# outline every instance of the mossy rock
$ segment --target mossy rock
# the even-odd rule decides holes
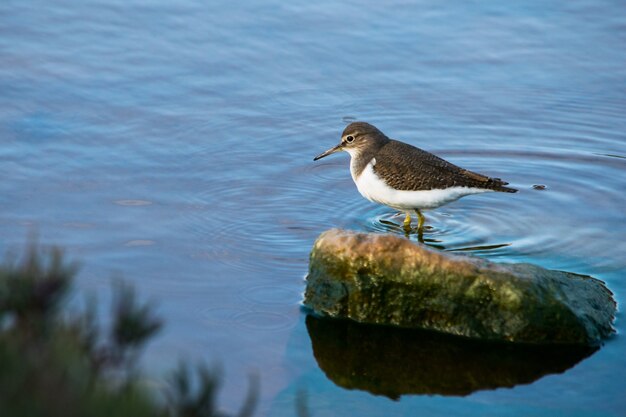
[[[359,322],[428,329],[479,339],[542,344],[551,343],[595,345],[614,331],[612,324],[616,308],[612,295],[601,280],[568,272],[549,270],[527,263],[513,264],[497,263],[471,257],[454,255],[436,251],[394,235],[363,233],[333,229],[322,233],[315,243],[311,255],[304,304],[319,314],[334,317],[348,318]]]

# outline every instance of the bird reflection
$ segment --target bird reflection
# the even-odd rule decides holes
[[[424,232],[427,231],[430,233],[435,230],[432,226],[424,226],[423,228],[411,227],[407,228],[391,221],[384,219],[380,219],[379,222],[385,226],[385,228],[394,233],[403,233],[405,237],[409,239],[413,236],[416,236],[418,242],[439,250],[454,251],[462,252],[463,251],[483,251],[496,249],[509,246],[512,244],[510,243],[505,243],[482,245],[478,245],[456,248],[450,248],[443,244],[442,240],[424,237]]]

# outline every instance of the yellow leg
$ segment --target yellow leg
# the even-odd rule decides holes
[[[405,219],[403,223],[404,228],[410,228],[411,218],[410,214],[408,213],[406,213],[406,215]]]
[[[405,219],[403,223],[403,229],[407,238],[411,232],[411,217],[409,213],[407,211]]]
[[[418,217],[418,232],[422,232],[425,219],[425,218],[418,208],[415,211]]]

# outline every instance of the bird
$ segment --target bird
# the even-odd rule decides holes
[[[403,224],[404,229],[407,234],[411,231],[411,214],[415,213],[418,218],[418,233],[422,235],[425,218],[421,211],[437,208],[468,195],[489,192],[498,192],[515,193],[517,189],[507,187],[508,183],[498,178],[493,178],[462,168],[418,147],[388,137],[374,125],[360,121],[349,123],[342,133],[340,143],[315,157],[315,161],[340,151],[344,151],[350,154],[350,174],[360,194],[368,200],[388,206],[406,214]]]

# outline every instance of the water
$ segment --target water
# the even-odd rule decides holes
[[[434,2],[249,2],[79,1],[4,1],[0,5],[0,251],[20,249],[34,230],[42,243],[65,246],[70,256],[83,262],[78,287],[106,300],[112,276],[122,274],[148,298],[156,299],[167,328],[148,350],[145,365],[156,376],[175,365],[179,357],[221,362],[226,377],[220,399],[226,409],[235,410],[243,397],[248,373],[258,373],[263,387],[258,415],[293,416],[298,392],[307,391],[311,415],[516,415],[624,415],[626,372],[621,315],[616,324],[619,333],[588,358],[504,385],[484,386],[459,396],[436,391],[402,396],[398,401],[360,389],[344,389],[325,373],[316,336],[300,308],[309,251],[316,235],[331,227],[399,233],[389,222],[402,223],[392,210],[362,200],[351,181],[346,154],[313,163],[312,157],[337,143],[345,123],[358,119],[374,123],[390,136],[415,144],[464,167],[508,180],[520,193],[471,196],[426,214],[431,227],[424,237],[440,247],[506,262],[530,261],[548,267],[592,275],[605,281],[620,303],[626,294],[625,196],[626,182],[626,18],[620,1]],[[450,362],[445,372],[459,371]]]

